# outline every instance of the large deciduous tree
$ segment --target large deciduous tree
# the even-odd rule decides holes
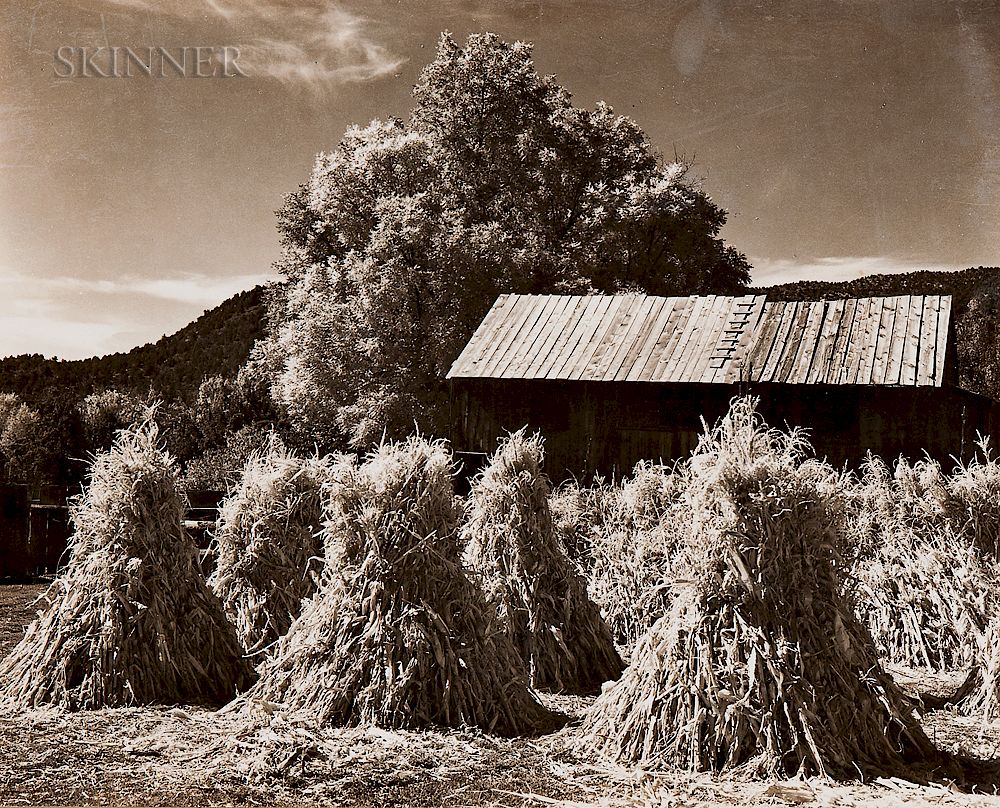
[[[573,106],[568,92],[533,68],[530,46],[485,34],[470,36],[464,48],[443,34],[435,60],[424,70],[414,91],[415,105],[408,123],[395,119],[349,129],[336,150],[319,155],[308,183],[288,196],[277,218],[285,252],[278,266],[288,281],[272,309],[271,334],[256,350],[256,365],[270,375],[273,397],[299,425],[325,445],[347,442],[360,446],[418,429],[441,433],[447,430],[443,375],[499,292],[570,293],[634,290],[658,294],[737,291],[750,281],[748,261],[718,237],[727,215],[688,177],[686,164],[662,161],[639,126],[602,103],[590,111]]]

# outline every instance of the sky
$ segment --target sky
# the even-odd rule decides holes
[[[723,237],[750,258],[756,285],[799,279],[839,280],[874,273],[1000,265],[1000,3],[937,0],[718,2],[563,2],[251,0],[86,0],[58,2],[0,0],[0,356],[33,353],[72,359],[123,351],[173,332],[237,292],[274,277],[279,250],[274,213],[285,195],[306,180],[317,152],[333,149],[348,126],[390,116],[407,117],[414,83],[445,29],[461,40],[476,30],[532,42],[538,71],[555,76],[584,108],[602,100],[639,123],[662,154],[690,160],[707,193],[730,213]],[[169,49],[205,47],[203,72],[222,72],[222,48],[238,48],[240,75],[198,79],[193,68],[106,78],[108,48]],[[84,77],[83,49],[93,57]]]

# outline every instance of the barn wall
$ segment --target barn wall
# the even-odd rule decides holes
[[[927,453],[949,466],[951,456],[970,456],[977,431],[991,432],[991,402],[954,389],[756,385],[750,388],[727,385],[669,385],[505,379],[459,379],[452,384],[455,419],[454,445],[458,450],[492,453],[499,437],[525,425],[541,431],[546,439],[546,469],[555,480],[573,477],[588,481],[595,473],[619,476],[630,471],[639,459],[668,462],[688,455],[696,445],[703,415],[710,425],[726,412],[732,396],[748,392],[761,397],[760,411],[772,426],[804,426],[817,453],[836,464],[857,465],[869,450],[890,459],[902,454],[915,459]]]
[[[758,385],[750,391],[762,398],[761,411],[773,426],[800,426],[808,430],[810,440],[819,456],[824,456],[836,464],[857,465],[868,452],[890,459],[903,455],[913,460],[929,455],[949,468],[953,458],[969,458],[974,450],[977,431],[988,435],[992,430],[992,404],[989,400],[955,389],[888,387],[823,388],[802,386],[789,389],[770,385]]]

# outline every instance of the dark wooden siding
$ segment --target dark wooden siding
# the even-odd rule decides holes
[[[773,427],[805,427],[817,454],[838,465],[857,465],[869,450],[890,460],[901,454],[916,459],[928,454],[950,467],[952,457],[970,456],[977,432],[992,432],[992,403],[982,397],[947,388],[829,387],[817,385],[658,385],[621,383],[524,380],[461,379],[453,382],[456,433],[452,439],[459,450],[492,453],[502,435],[525,426],[542,432],[546,440],[546,468],[553,479],[591,479],[594,474],[617,475],[628,473],[640,459],[668,462],[687,456],[696,446],[704,418],[710,425],[725,413],[733,396],[744,393],[760,396],[760,411]]]

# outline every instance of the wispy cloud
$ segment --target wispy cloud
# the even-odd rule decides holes
[[[830,256],[818,258],[798,259],[754,259],[753,284],[759,287],[775,285],[805,280],[834,282],[846,281],[877,274],[898,274],[921,271],[957,271],[967,267],[962,266],[915,261],[886,256]]]
[[[287,0],[172,0],[153,6],[146,0],[105,0],[119,8],[129,8],[148,13],[162,13],[201,24],[208,20],[223,24],[240,47],[239,67],[248,75],[270,77],[286,84],[318,91],[327,91],[346,84],[368,81],[394,72],[406,61],[377,39],[371,21],[346,9],[332,0],[309,0],[294,3]]]
[[[142,295],[166,301],[198,305],[215,305],[236,293],[268,280],[270,276],[262,274],[251,274],[217,277],[201,274],[187,273],[169,278],[124,277],[112,279],[92,279],[63,276],[30,279],[18,273],[10,272],[0,276],[0,289],[6,286],[17,285],[22,296],[27,291],[26,299],[46,299],[57,293],[93,294],[131,296]]]
[[[121,295],[143,295],[167,301],[203,306],[214,306],[238,292],[251,288],[268,280],[271,276],[262,274],[252,274],[218,277],[189,273],[169,278],[125,278],[112,281],[87,281],[73,278],[53,279],[64,282],[69,289],[74,287]]]

